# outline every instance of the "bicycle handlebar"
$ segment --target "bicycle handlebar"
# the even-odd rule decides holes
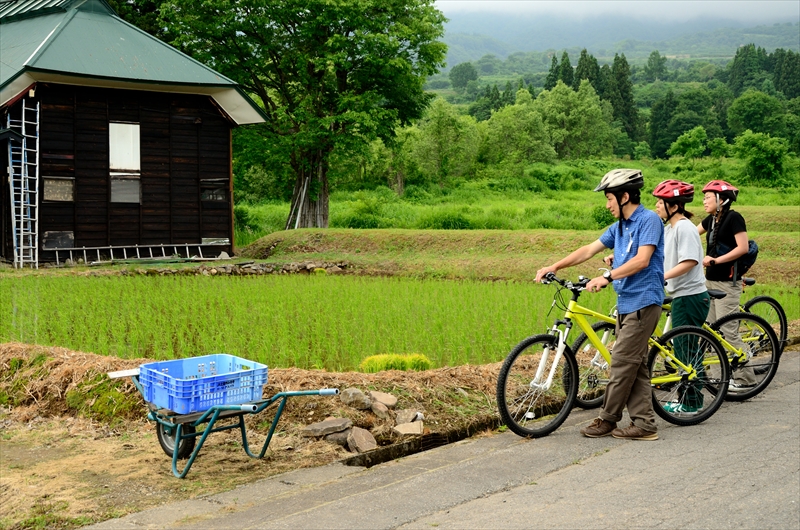
[[[579,276],[578,283],[576,284],[568,280],[558,278],[553,272],[547,272],[540,282],[544,284],[549,284],[553,282],[557,283],[569,290],[574,292],[583,291],[590,280],[590,278],[586,278],[582,276]]]

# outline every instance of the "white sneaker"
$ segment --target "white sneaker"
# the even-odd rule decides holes
[[[733,381],[729,381],[728,392],[741,392],[746,391],[756,386],[755,384],[747,384],[737,383]]]

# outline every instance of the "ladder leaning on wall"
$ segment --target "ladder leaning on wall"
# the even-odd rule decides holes
[[[19,119],[13,119],[10,111],[7,118],[7,128],[18,133],[22,138],[21,142],[9,136],[8,142],[9,156],[9,179],[12,225],[12,236],[14,251],[13,262],[15,268],[24,268],[27,264],[32,268],[38,268],[39,168],[39,103],[23,99],[19,113]]]

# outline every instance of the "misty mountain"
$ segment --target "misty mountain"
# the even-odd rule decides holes
[[[732,57],[737,47],[752,42],[771,51],[778,47],[800,51],[800,28],[796,22],[781,21],[773,25],[752,27],[742,22],[723,18],[713,19],[706,18],[683,22],[649,20],[607,15],[581,19],[545,15],[478,12],[480,13],[449,13],[444,41],[449,47],[447,62],[449,67],[464,61],[474,61],[488,53],[503,58],[514,52],[521,52],[586,48],[599,59],[611,57],[618,52],[624,52],[629,59],[646,58],[652,50],[657,49],[663,54],[711,57]]]

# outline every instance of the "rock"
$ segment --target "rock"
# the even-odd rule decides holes
[[[393,431],[398,434],[403,435],[422,435],[424,430],[423,422],[419,421],[413,422],[400,424],[394,427]]]
[[[369,397],[359,390],[359,389],[351,387],[346,389],[340,393],[340,399],[344,404],[360,410],[367,410],[371,408],[372,403]]]
[[[224,251],[223,251],[219,254],[218,259],[223,260],[224,260],[230,259],[230,256]]]
[[[421,421],[423,417],[421,413],[415,410],[411,409],[404,409],[396,412],[396,422],[399,426],[399,424],[409,423],[417,421]]]
[[[347,439],[348,448],[353,452],[362,453],[377,448],[377,442],[371,433],[365,429],[353,426]]]
[[[324,436],[324,440],[333,443],[337,444],[343,447],[348,447],[348,439],[352,430],[349,428],[342,431],[337,432],[329,434]]]
[[[466,398],[470,397],[469,396],[469,395],[464,389],[460,388],[456,388],[456,391],[461,395]]]
[[[306,437],[318,437],[333,433],[342,431],[351,427],[352,425],[352,420],[345,418],[331,418],[323,421],[308,425],[302,428],[300,434]]]
[[[389,410],[386,405],[378,401],[373,401],[371,407],[372,412],[377,416],[382,419],[389,419]]]
[[[382,392],[374,391],[370,391],[368,394],[372,401],[377,401],[383,404],[390,409],[394,409],[397,403],[397,398],[390,394]]]
[[[335,265],[333,265],[327,269],[327,272],[331,274],[334,274],[342,272],[342,269],[339,267]]]

